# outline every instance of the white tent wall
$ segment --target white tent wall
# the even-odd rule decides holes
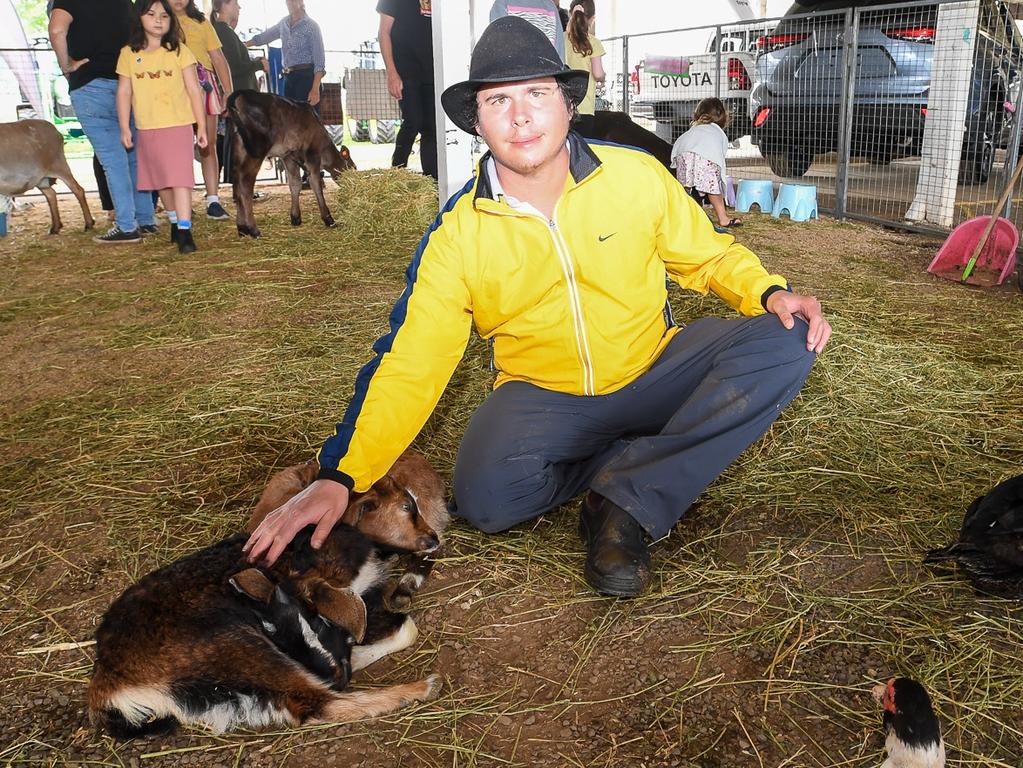
[[[442,209],[449,198],[461,188],[473,173],[472,138],[454,125],[447,117],[442,108],[440,95],[447,87],[468,77],[470,55],[473,41],[474,18],[480,13],[489,13],[489,2],[484,10],[484,3],[473,0],[443,0],[432,4],[434,48],[435,102],[438,144],[438,189],[439,205]]]

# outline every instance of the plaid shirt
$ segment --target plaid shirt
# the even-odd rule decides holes
[[[287,69],[298,66],[312,64],[315,72],[325,74],[325,58],[322,34],[317,23],[307,16],[292,24],[289,16],[284,17],[280,22],[253,37],[252,42],[256,45],[264,45],[279,38],[282,43],[282,51],[283,67]]]

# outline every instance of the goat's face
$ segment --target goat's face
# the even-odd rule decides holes
[[[436,550],[439,545],[439,537],[420,513],[416,500],[406,488],[389,476],[384,476],[368,491],[352,499],[341,521],[356,528],[377,544],[404,551],[426,553]]]
[[[341,145],[340,148],[332,147],[331,157],[323,158],[323,166],[331,175],[336,180],[338,175],[344,171],[353,170],[357,170],[354,162],[351,158],[349,150],[346,146]]]

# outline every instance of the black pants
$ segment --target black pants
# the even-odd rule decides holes
[[[423,173],[438,179],[436,124],[434,93],[434,83],[402,76],[403,97],[399,103],[402,117],[402,124],[395,139],[395,149],[392,159],[392,167],[406,167],[417,134],[421,137],[420,146]]]
[[[284,83],[283,96],[294,101],[302,103],[308,103],[309,99],[309,94],[311,90],[315,74],[313,68],[309,68],[284,75]],[[312,107],[315,112],[319,115],[319,106],[317,105]]]
[[[103,211],[114,211],[114,206],[104,170],[98,158],[94,154],[93,161],[93,168],[99,194]]]
[[[519,380],[505,383],[488,396],[471,417],[460,446],[452,483],[458,514],[475,527],[491,534],[539,516],[590,488],[626,510],[654,539],[665,535],[700,494],[752,443],[760,438],[800,390],[817,356],[806,349],[808,324],[798,319],[793,330],[786,330],[777,317],[767,314],[751,318],[702,318],[676,333],[652,368],[625,387],[604,396],[579,396],[549,391]]]

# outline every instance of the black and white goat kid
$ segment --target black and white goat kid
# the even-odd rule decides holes
[[[264,573],[251,568],[242,551],[247,536],[240,533],[155,571],[127,589],[108,609],[97,632],[97,655],[87,697],[91,718],[119,739],[171,731],[180,723],[193,723],[220,732],[239,726],[258,728],[314,722],[343,722],[385,714],[412,702],[430,699],[440,690],[436,676],[410,683],[365,691],[343,691],[352,669],[413,642],[417,633],[410,617],[386,614],[375,621],[378,646],[364,645],[357,664],[350,663],[351,650],[357,640],[366,640],[367,612],[362,595],[378,594],[390,575],[376,544],[354,527],[337,524],[320,549],[311,548],[312,527],[302,530],[275,565]]]

